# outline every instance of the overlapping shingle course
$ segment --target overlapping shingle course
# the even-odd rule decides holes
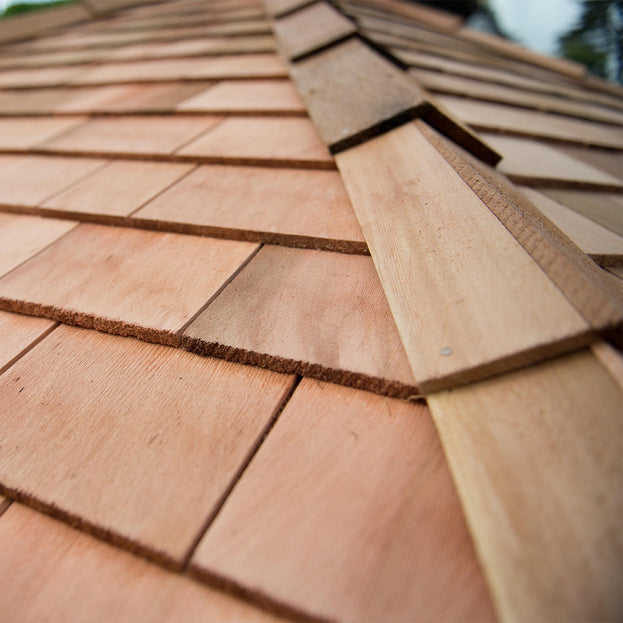
[[[597,330],[621,329],[614,284],[620,261],[618,204],[621,106],[614,91],[586,78],[580,65],[540,57],[465,30],[457,17],[392,0],[341,1],[343,32],[315,32],[321,50],[358,32],[372,56],[380,44],[414,69],[399,76],[435,91],[426,95],[429,125],[398,116],[391,136],[378,108],[359,116],[378,128],[340,156],[340,173],[288,78],[291,67],[275,53],[273,27],[256,1],[190,0],[149,4],[114,13],[134,0],[89,0],[95,18],[0,50],[0,211],[6,268],[0,282],[1,307],[41,318],[0,311],[0,490],[15,501],[0,519],[0,541],[11,544],[0,570],[3,593],[17,595],[3,611],[25,620],[96,612],[98,620],[270,620],[267,611],[300,620],[523,620],[527,618],[613,618],[622,610],[613,585],[591,570],[598,553],[614,579],[623,563],[616,535],[621,496],[603,502],[623,478],[616,462],[620,355],[604,344],[534,367],[530,362],[586,345]],[[448,329],[468,336],[478,315],[484,328],[460,360],[454,341],[442,362],[451,364],[445,382],[453,391],[430,396],[429,406],[397,400],[437,390],[422,371],[435,364],[437,337],[456,308],[463,310]],[[390,271],[381,267],[374,225],[403,202],[409,214],[422,202],[407,245],[400,217],[380,238]],[[377,145],[416,133],[441,165],[432,172],[400,142],[379,161]],[[522,195],[459,147],[491,161],[490,144],[507,157],[498,169],[537,188]],[[405,252],[414,256],[408,314],[397,313]],[[492,240],[486,221],[514,252],[494,252],[481,271],[473,261]],[[295,22],[303,2],[268,2],[267,12]],[[486,345],[501,345],[509,366],[499,367],[499,353],[469,376]],[[536,283],[558,299],[539,320]],[[461,390],[454,385],[510,368],[526,368]],[[528,318],[540,329],[530,357],[521,344],[535,336],[517,327]],[[447,296],[449,282],[461,285],[478,306]],[[463,249],[456,241],[466,222],[478,232]],[[427,270],[446,276],[438,290],[421,281]],[[402,343],[371,261],[375,261],[403,338]],[[419,347],[404,337],[426,317]],[[580,507],[592,523],[558,521]],[[566,497],[534,484],[544,472]],[[454,218],[468,194],[481,207]],[[587,237],[575,212],[597,221]],[[399,152],[406,159],[404,180],[392,165]],[[337,97],[339,118],[348,119],[348,98]],[[24,507],[21,502],[56,517],[74,529]],[[546,157],[536,170],[529,146]],[[350,98],[360,108],[369,105],[359,91]],[[35,552],[55,565],[34,565]],[[327,14],[326,4],[318,3],[306,9]],[[156,565],[170,566],[187,575],[170,574]],[[379,84],[379,103],[392,95]],[[182,345],[202,356],[162,345]],[[418,251],[427,231],[427,253]]]

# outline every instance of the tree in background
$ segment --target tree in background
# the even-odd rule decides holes
[[[590,72],[623,84],[623,0],[583,0],[582,14],[577,26],[567,33],[561,36],[559,41],[561,56],[586,64]]]

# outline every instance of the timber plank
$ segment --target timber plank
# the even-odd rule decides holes
[[[268,14],[274,17],[277,17],[288,14],[316,1],[317,0],[263,0],[263,4]]]
[[[200,112],[216,114],[240,113],[253,114],[277,114],[306,115],[306,109],[298,93],[290,81],[265,80],[261,81],[222,81],[211,87],[183,101],[176,106],[177,110],[188,112]]]
[[[62,86],[83,75],[89,68],[88,64],[78,66],[63,66],[59,67],[35,68],[6,70],[0,71],[0,88],[27,88]]]
[[[0,275],[5,275],[62,237],[76,226],[77,222],[62,220],[0,213]]]
[[[49,197],[61,191],[93,173],[106,164],[105,160],[81,158],[80,159],[48,156],[0,156],[0,204],[36,206]]]
[[[211,83],[207,82],[144,84],[110,85],[95,87],[74,88],[68,90],[67,97],[52,109],[54,113],[141,113],[172,112],[177,104],[205,89]]]
[[[333,153],[349,147],[419,115],[430,107],[425,95],[398,69],[360,41],[354,39],[339,44],[298,62],[291,67],[292,76],[318,131]]]
[[[180,155],[210,159],[214,162],[223,162],[239,164],[271,164],[275,166],[302,166],[320,168],[334,168],[333,159],[309,119],[254,117],[228,117],[211,131],[190,143],[176,153]]]
[[[551,189],[543,189],[544,193],[573,210],[600,224],[623,237],[623,199],[620,194],[601,193],[586,191]]]
[[[497,168],[515,182],[532,186],[552,186],[562,188],[573,188],[590,190],[599,189],[617,192],[623,189],[623,180],[617,178],[563,153],[555,148],[532,139],[497,135],[484,132],[480,135],[504,157]]]
[[[250,243],[84,224],[0,280],[0,299],[4,309],[41,315],[66,322],[174,345],[180,342],[177,333],[257,248]],[[38,219],[68,229],[75,226],[73,222]]]
[[[213,116],[200,116],[189,118],[178,118],[163,116],[138,117],[127,116],[120,118],[95,118],[74,129],[69,131],[58,137],[40,144],[40,148],[53,152],[64,152],[92,154],[139,154],[143,155],[160,154],[170,154],[178,148],[221,122],[222,118]]]
[[[556,149],[575,159],[583,162],[617,178],[623,180],[623,150],[617,150],[596,148],[588,148],[584,146],[565,144],[557,144]]]
[[[573,101],[567,98],[552,96],[530,92],[520,89],[490,83],[486,81],[447,75],[438,72],[416,69],[411,69],[409,72],[421,86],[435,92],[457,95],[479,100],[489,101],[521,107],[551,112],[587,120],[620,125],[623,121],[623,112],[595,104]]]
[[[55,325],[53,321],[40,318],[36,318],[0,311],[0,374],[7,370],[26,350],[52,330]]]
[[[524,187],[522,191],[540,210],[548,218],[597,263],[603,266],[623,261],[623,237],[610,231],[604,227],[577,213],[536,190]]]
[[[478,384],[429,397],[428,402],[440,435],[501,619],[510,622],[615,620],[623,608],[620,579],[623,575],[623,546],[621,535],[623,473],[622,466],[621,408],[623,394],[615,381],[588,350]]]
[[[372,263],[368,257],[301,249],[265,246],[228,286],[196,319],[184,332],[183,346],[199,353],[224,357],[285,372],[292,372],[396,396],[406,397],[418,393],[396,328]]]
[[[151,623],[194,623],[207,620],[234,623],[244,620],[253,623],[267,623],[280,620],[241,601],[176,574],[167,571],[20,504],[13,504],[0,523],[0,547],[3,553],[0,562],[0,581],[4,588],[0,597],[0,608],[7,620],[29,623],[37,621],[63,621],[67,623],[79,623],[83,621],[141,621]]]
[[[555,226],[534,206],[500,173],[478,161],[459,147],[438,134],[424,123],[415,122],[420,130],[468,185],[496,216],[543,270],[587,320],[594,329],[602,331],[615,328],[623,323],[623,301],[604,276],[604,272],[593,262]]]
[[[443,159],[415,126],[411,123],[336,156],[337,164],[358,217],[398,327],[413,373],[423,393],[458,383],[484,377],[566,349],[586,339],[587,324],[501,223]]]
[[[293,378],[263,370],[196,356],[178,349],[61,325],[0,377],[0,392],[3,396],[0,421],[3,451],[0,461],[0,490],[128,548],[174,566],[180,565],[207,518],[230,485],[293,383]]]
[[[143,219],[196,225],[201,229],[217,228],[232,236],[241,235],[237,230],[243,230],[250,237],[255,231],[262,235],[259,239],[267,241],[271,234],[280,234],[280,238],[304,246],[311,244],[333,245],[336,250],[366,252],[366,247],[362,232],[338,172],[220,165],[210,165],[201,167],[146,205],[132,216],[139,221]],[[240,179],[246,182],[240,185]]]
[[[196,574],[254,587],[258,592],[327,620],[372,622],[385,621],[491,621],[495,618],[438,438],[426,407],[377,396],[304,378],[271,432],[199,546],[191,564]]]
[[[602,365],[616,382],[616,383],[623,394],[623,357],[619,351],[606,342],[599,342],[591,347],[592,352]]]
[[[165,59],[115,63],[100,65],[82,74],[72,82],[72,84],[85,85],[148,82],[159,82],[165,80],[206,80],[236,78],[286,78],[288,74],[284,63],[274,54],[256,54],[250,55],[238,54],[206,58]]]
[[[83,117],[72,117],[74,118],[59,119],[43,118],[39,119],[17,118],[0,119],[0,149],[27,149],[79,126],[87,120]]]
[[[185,164],[121,161],[113,161],[101,169],[48,200],[42,203],[42,207],[79,213],[127,216],[191,171],[194,166]]]
[[[279,44],[280,49],[287,59],[294,61],[321,49],[325,48],[355,34],[357,30],[353,22],[340,13],[327,2],[313,2],[308,6],[301,8],[275,21],[274,28]]]
[[[218,55],[252,53],[269,53],[275,51],[275,42],[273,37],[265,35],[217,38],[219,37],[202,38],[174,41],[153,42],[149,43],[124,46],[110,51],[106,58],[110,61],[133,60],[140,60],[211,55]]]
[[[438,100],[464,122],[476,129],[497,131],[509,134],[548,138],[586,145],[592,145],[623,149],[623,130],[620,126],[600,124],[509,106],[448,96],[439,96]]]

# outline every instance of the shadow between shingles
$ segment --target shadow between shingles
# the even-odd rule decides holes
[[[370,255],[366,242],[362,241],[319,237],[258,230],[251,230],[162,220],[139,218],[131,215],[125,216],[81,212],[34,206],[4,204],[0,203],[0,212],[15,214],[22,214],[90,223],[152,231],[190,235],[229,240],[267,244],[286,247],[334,252],[352,255]]]
[[[315,378],[320,380],[395,398],[408,399],[420,398],[420,388],[416,385],[412,386],[396,381],[340,369],[331,368],[321,365],[248,350],[213,342],[206,342],[200,339],[183,335],[181,342],[182,348],[199,355],[216,357],[225,360],[268,369],[276,372],[288,374],[297,374],[301,376]]]
[[[175,347],[180,346],[181,341],[179,336],[173,332],[146,327],[123,321],[98,316],[93,314],[60,308],[54,306],[26,301],[0,297],[0,309],[11,312],[51,319],[68,325],[72,325],[116,335],[127,337],[134,337],[144,341]]]

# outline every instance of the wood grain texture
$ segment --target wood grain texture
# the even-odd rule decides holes
[[[204,354],[220,356],[285,372],[292,372],[396,396],[405,397],[418,393],[388,306],[371,261],[368,257],[266,246],[185,331],[183,343],[185,347]]]
[[[587,324],[492,213],[443,159],[414,125],[407,125],[336,156],[337,163],[365,236],[399,330],[414,375],[423,392],[483,377],[571,347],[585,339]]]
[[[418,22],[422,22],[428,26],[443,32],[454,32],[458,30],[462,24],[463,20],[460,16],[441,10],[429,6],[410,4],[396,0],[358,0],[357,5],[369,6],[379,9],[385,14],[389,13],[397,16]]]
[[[234,81],[222,81],[210,88],[182,102],[177,106],[177,110],[188,112],[200,112],[216,114],[240,113],[251,114],[275,114],[306,115],[306,109],[297,91],[289,81],[263,80],[261,81],[247,81],[243,83]]]
[[[439,96],[439,101],[463,121],[476,129],[493,130],[512,135],[541,137],[574,143],[618,148],[623,149],[623,129],[618,126],[594,123],[515,107],[448,96]]]
[[[210,82],[190,82],[192,83],[107,85],[103,86],[66,89],[66,98],[52,108],[55,113],[148,113],[171,112],[178,103],[194,95],[208,86]]]
[[[220,162],[253,165],[259,164],[283,167],[334,168],[334,161],[313,125],[308,119],[290,118],[244,117],[228,117],[214,129],[178,151],[178,155],[196,157],[214,162]]]
[[[129,116],[120,118],[100,118],[92,119],[79,127],[44,143],[39,146],[50,152],[62,152],[102,154],[139,154],[143,155],[160,154],[169,154],[192,139],[199,136],[219,123],[223,118],[214,116],[205,116],[189,118],[159,117],[155,116],[145,117],[134,117]]]
[[[102,64],[82,73],[71,82],[77,85],[97,85],[126,83],[157,82],[168,80],[204,80],[242,78],[256,79],[261,78],[286,78],[288,74],[284,63],[274,54],[263,54],[243,55],[239,54],[207,58],[162,59]]]
[[[59,86],[66,84],[84,74],[89,65],[80,65],[82,66],[52,67],[37,69],[17,69],[0,71],[0,88],[23,88],[27,87],[36,88]]]
[[[580,248],[596,262],[602,266],[623,262],[623,237],[610,231],[604,227],[577,213],[545,195],[533,189],[522,187],[522,191],[530,201],[539,208],[544,215],[554,223]]]
[[[290,61],[294,61],[345,39],[355,34],[357,30],[352,21],[340,13],[327,2],[321,1],[299,9],[275,21],[274,30],[278,40],[281,53]]]
[[[248,587],[327,620],[370,622],[420,620],[425,621],[494,620],[493,612],[442,451],[426,406],[411,404],[304,378],[278,421],[200,545],[191,563],[197,575],[214,575],[225,581]]]
[[[530,92],[521,89],[491,83],[486,81],[447,75],[437,72],[417,69],[413,69],[408,72],[421,86],[432,91],[515,106],[561,114],[582,119],[620,125],[623,121],[623,112],[595,104],[575,101],[565,98]]]
[[[620,99],[604,93],[554,80],[548,80],[542,75],[537,74],[532,76],[519,73],[515,67],[505,68],[498,66],[500,58],[483,57],[482,62],[461,60],[443,56],[443,50],[431,50],[427,52],[400,48],[396,47],[390,51],[403,61],[411,66],[489,82],[536,92],[560,96],[583,102],[589,102],[601,104],[614,109],[623,109]],[[528,71],[535,68],[525,67]]]
[[[46,319],[29,317],[0,311],[0,374],[4,372],[34,343],[42,338],[54,327],[55,323]]]
[[[152,42],[125,46],[110,51],[107,55],[107,60],[113,61],[128,60],[144,60],[162,58],[191,57],[195,56],[241,54],[246,53],[269,53],[275,51],[275,42],[273,37],[269,35],[249,35],[234,37],[205,37],[184,39],[177,41]]]
[[[581,621],[616,620],[623,608],[619,581],[623,575],[623,543],[621,532],[623,474],[621,424],[623,396],[618,385],[589,351],[585,351],[496,379],[429,397],[428,402],[446,453],[501,619],[510,623],[529,621]]]
[[[139,222],[181,223],[194,228],[197,233],[213,233],[221,236],[269,242],[271,238],[283,244],[348,252],[367,253],[367,247],[360,227],[338,172],[218,165],[201,167],[132,215]]]
[[[0,489],[112,541],[173,566],[179,566],[210,515],[267,426],[293,381],[292,377],[197,356],[181,350],[62,325],[0,377],[0,426],[4,449],[0,461]]]
[[[250,243],[222,240],[84,224],[0,280],[0,301],[4,309],[39,315],[69,323],[173,345],[180,343],[177,333],[258,247]],[[66,231],[75,226],[71,221],[57,221]],[[46,225],[51,219],[41,219]]]
[[[359,40],[354,39],[339,44],[292,65],[291,74],[304,101],[311,117],[320,134],[333,153],[347,148],[417,116],[430,107],[425,95],[397,68]]]
[[[316,1],[317,0],[263,0],[262,4],[267,12],[270,16],[277,17],[288,14]]]
[[[583,162],[617,178],[623,179],[623,151],[580,145],[562,144],[556,144],[556,149],[573,158]]]
[[[82,158],[70,158],[47,156],[14,156],[0,156],[0,204],[15,205],[36,206],[46,199],[88,176],[106,164],[105,160]]]
[[[79,117],[58,119],[46,118],[39,119],[19,118],[12,118],[0,119],[0,149],[27,149],[79,126],[84,123],[85,118]]]
[[[158,567],[80,532],[49,517],[15,503],[0,522],[0,544],[3,554],[0,564],[0,580],[4,588],[0,596],[0,608],[7,619],[27,623],[38,621],[63,621],[67,623],[79,623],[86,620],[101,623],[108,621],[141,621],[151,623],[194,623],[201,621],[267,623],[278,621],[274,617],[238,600]]]
[[[600,224],[623,237],[623,199],[620,194],[601,193],[585,191],[550,189],[542,189],[544,193],[573,210]]]
[[[617,192],[623,189],[623,180],[617,178],[563,153],[550,146],[532,139],[497,135],[484,132],[480,135],[504,157],[497,168],[515,182],[535,186],[548,186]]]
[[[503,175],[479,162],[469,154],[437,133],[425,124],[416,122],[420,130],[476,194],[489,208],[557,286],[594,329],[601,331],[615,329],[623,323],[623,297],[611,287],[608,280],[604,278],[603,271],[557,228],[547,219],[543,219],[541,212],[524,197]]]
[[[94,173],[43,203],[43,207],[79,213],[127,216],[192,170],[192,165],[169,163],[114,161]]]
[[[4,275],[13,270],[21,264],[25,262],[62,237],[78,225],[75,221],[42,218],[31,216],[24,216],[0,213],[0,275]]]

